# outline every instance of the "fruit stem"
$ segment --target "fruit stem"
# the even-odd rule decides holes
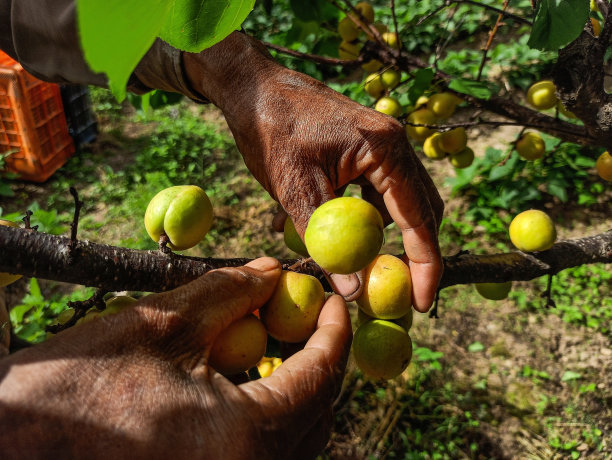
[[[551,272],[548,276],[547,288],[546,289],[541,295],[541,297],[546,298],[546,302],[545,307],[548,308],[556,308],[556,304],[551,295],[552,283],[554,275]]]
[[[159,249],[162,253],[167,254],[171,254],[172,252],[168,245],[170,241],[169,237],[164,233],[162,233],[159,240]]]

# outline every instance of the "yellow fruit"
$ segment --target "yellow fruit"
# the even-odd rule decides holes
[[[435,116],[430,110],[423,108],[411,113],[406,120],[410,123],[429,125],[433,125],[435,122]],[[423,141],[433,133],[432,129],[425,127],[419,127],[408,125],[406,125],[406,132],[411,138],[417,141]]]
[[[384,24],[380,23],[375,23],[374,26],[378,31],[381,35],[386,32],[388,31],[388,27]]]
[[[395,118],[399,117],[403,111],[402,107],[398,101],[394,98],[386,96],[388,97],[383,97],[376,102],[375,109],[380,112],[391,116]]]
[[[595,1],[596,0],[590,0],[590,10],[594,12],[599,12],[599,9]]]
[[[545,153],[545,144],[542,138],[539,134],[532,132],[526,132],[516,143],[515,149],[521,157],[529,161],[533,161],[542,157]]]
[[[307,340],[314,332],[320,312],[325,301],[325,294],[321,284],[314,276],[287,271],[283,271],[274,293],[267,303],[260,310],[260,316],[269,334],[276,339],[283,342],[298,343]]]
[[[555,107],[558,102],[558,100],[555,94],[556,88],[554,84],[551,80],[543,80],[534,84],[528,89],[527,98],[528,103],[538,110],[546,110]]]
[[[355,8],[368,23],[372,23],[374,20],[374,11],[372,6],[367,2],[360,2],[355,5]]]
[[[466,146],[463,150],[456,154],[450,155],[449,158],[450,163],[457,169],[463,169],[468,167],[472,164],[475,157],[474,153],[472,149]]]
[[[384,42],[390,47],[395,49],[399,49],[400,47],[400,43],[398,39],[397,34],[393,32],[385,32],[381,34],[381,36]]]
[[[350,42],[358,38],[359,34],[360,34],[360,30],[356,24],[348,16],[338,22],[338,32],[342,39],[347,42]]]
[[[405,329],[390,321],[374,319],[366,322],[359,327],[355,333],[353,341],[353,354],[358,367],[367,375],[373,378],[388,379],[394,378],[403,372],[410,362],[412,355],[412,343],[410,337]]]
[[[557,237],[555,226],[551,218],[545,212],[538,210],[532,209],[523,212],[516,216],[512,221],[509,228],[510,239],[516,248],[525,252],[543,251],[551,248],[555,242]]]
[[[339,58],[345,60],[355,60],[359,58],[360,52],[363,45],[360,43],[351,43],[346,41],[342,41],[339,47]]]
[[[211,348],[208,363],[218,372],[224,375],[235,375],[244,372],[253,367],[259,362],[265,353],[267,341],[267,335],[266,330],[260,320],[251,314],[237,320],[231,324],[217,336]]]
[[[135,304],[138,300],[130,296],[121,295],[119,296],[115,296],[105,301],[106,307],[99,315],[108,315],[117,313],[121,311],[128,306]]]
[[[4,273],[0,273],[0,287],[6,286],[16,281],[22,277],[22,275],[16,274]],[[19,228],[19,224],[6,220],[0,219],[0,225]]]
[[[398,325],[408,332],[412,326],[413,320],[413,311],[411,308],[408,313],[402,317],[395,319],[389,320]],[[359,308],[358,307],[357,314],[357,326],[359,327],[364,323],[371,320],[376,319],[368,315]]]
[[[377,99],[381,97],[385,90],[383,86],[380,74],[376,73],[371,73],[366,79],[364,84],[364,88],[367,93],[374,98]]]
[[[213,215],[212,205],[206,193],[199,187],[191,185],[171,187],[161,191],[152,199],[147,208],[144,219],[147,232],[154,242],[158,242],[162,234],[166,234],[170,240],[169,247],[176,250],[185,250],[197,245],[204,237],[212,225]]]
[[[422,94],[417,100],[415,104],[415,108],[417,108],[417,109],[423,106],[428,104],[429,99],[430,98]]]
[[[487,299],[494,300],[500,300],[505,299],[508,295],[510,291],[512,286],[512,281],[500,283],[476,283],[475,286],[478,293],[483,297]]]
[[[562,102],[560,101],[559,100],[557,107],[560,113],[565,116],[569,118],[576,119],[577,117],[574,113],[566,109]]]
[[[411,309],[412,303],[412,284],[410,270],[408,266],[398,258],[391,255],[378,255],[366,269],[363,292],[357,300],[359,307],[368,315],[378,319],[385,319],[390,320],[399,318],[406,315]]]
[[[295,228],[294,224],[291,218],[287,217],[285,221],[284,228],[284,241],[288,248],[297,253],[305,257],[309,256],[305,245]]]
[[[601,178],[607,181],[612,181],[612,157],[609,152],[606,151],[599,156],[596,162],[596,169],[598,173]]]
[[[395,88],[399,83],[401,79],[401,73],[393,69],[388,69],[382,73],[380,77],[383,88],[391,90]]]
[[[458,103],[458,99],[453,94],[449,93],[441,93],[437,94],[433,94],[429,99],[427,103],[427,108],[432,111],[437,118],[442,119],[449,118],[454,112]]]
[[[600,35],[601,31],[601,25],[599,21],[592,17],[590,18],[593,30],[593,34],[596,38],[597,37]]]
[[[377,209],[365,200],[352,197],[340,197],[329,201],[318,207],[311,216],[305,234],[305,243],[310,255],[316,263],[329,272],[343,274],[354,273],[364,268],[376,257],[383,243],[383,220]]]
[[[274,369],[273,370],[273,365],[271,361],[266,360],[257,365],[258,369],[258,370],[261,377],[264,378],[269,377],[272,373]]]
[[[423,146],[423,151],[425,155],[429,158],[436,160],[441,160],[446,157],[446,153],[440,148],[439,144],[439,140],[441,133],[436,132],[430,136],[425,139]]]
[[[442,150],[452,155],[456,154],[460,152],[466,148],[467,142],[467,135],[465,129],[462,127],[458,127],[442,133],[439,140],[439,145]]]
[[[367,72],[372,73],[377,71],[381,69],[383,65],[380,61],[373,59],[366,63],[362,64],[361,68]]]

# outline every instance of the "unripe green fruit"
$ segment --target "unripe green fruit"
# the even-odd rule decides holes
[[[401,374],[409,364],[412,356],[412,342],[406,330],[394,323],[389,321],[376,319],[362,324],[355,333],[353,340],[353,354],[358,367],[367,375],[374,378],[391,379]]]
[[[543,211],[532,209],[523,212],[516,216],[512,221],[509,228],[509,233],[512,243],[520,250],[525,252],[542,251],[550,249],[555,242],[557,237],[555,226],[551,218]]]
[[[596,169],[599,176],[603,179],[607,181],[612,182],[612,157],[609,152],[606,151],[599,156],[596,162]]]
[[[554,84],[551,80],[543,80],[534,84],[528,89],[527,98],[528,103],[538,110],[546,110],[555,107],[558,102],[558,100],[555,94],[556,88]]]
[[[383,88],[390,90],[394,89],[399,83],[401,79],[401,73],[396,70],[392,69],[388,69],[382,73],[380,77]]]
[[[410,330],[413,323],[413,311],[411,308],[407,314],[397,319],[389,320],[403,328],[407,332]],[[365,313],[362,309],[358,308],[357,311],[357,328],[366,322],[376,319],[372,317]]]
[[[218,372],[227,376],[239,374],[257,365],[265,353],[267,341],[267,332],[260,320],[253,315],[247,315],[231,324],[217,336],[211,349],[208,363]]]
[[[339,47],[339,55],[340,59],[349,60],[355,60],[359,58],[360,52],[362,45],[361,43],[353,43],[342,41]]]
[[[475,286],[478,293],[483,297],[487,299],[494,300],[501,300],[507,298],[512,286],[512,280],[507,282],[499,283],[476,283]]]
[[[515,146],[516,150],[521,157],[529,161],[533,161],[542,157],[545,153],[545,144],[542,138],[539,134],[531,132],[527,132],[517,141]]]
[[[395,98],[389,97],[383,97],[379,99],[375,106],[375,109],[380,112],[391,116],[395,118],[399,117],[402,113],[403,109],[399,102]]]
[[[385,88],[383,86],[380,74],[374,73],[367,76],[365,81],[364,86],[365,91],[371,96],[376,99],[380,97],[384,92]]]
[[[441,133],[437,132],[430,136],[425,139],[423,146],[423,151],[425,155],[429,158],[436,160],[441,160],[446,157],[446,153],[440,148],[439,144],[439,140]]]
[[[435,116],[431,111],[425,108],[422,108],[410,114],[407,119],[408,122],[417,124],[432,125],[435,123]],[[432,129],[425,127],[419,127],[406,125],[406,132],[411,138],[417,141],[423,141],[433,133]]]
[[[23,276],[18,274],[4,273],[0,273],[0,287],[6,286],[16,281]],[[12,227],[19,228],[19,224],[6,220],[0,219],[0,225]]]
[[[360,12],[361,16],[369,23],[372,23],[374,20],[374,11],[372,6],[367,2],[363,1],[364,2],[360,2],[355,5],[355,9]]]
[[[199,187],[191,185],[171,187],[161,191],[150,201],[145,214],[145,226],[149,236],[157,243],[162,234],[166,234],[170,240],[169,247],[175,250],[185,250],[197,245],[203,238],[211,227],[213,218],[213,211],[211,203],[205,192]]]
[[[459,101],[457,97],[450,93],[441,93],[437,94],[434,94],[429,98],[427,103],[427,107],[437,118],[442,119],[450,117],[454,112]]]
[[[459,169],[463,169],[469,167],[473,162],[475,157],[474,153],[472,149],[466,146],[463,150],[456,154],[449,156],[449,161],[455,168]]]
[[[567,109],[561,101],[559,101],[557,105],[559,112],[560,113],[568,118],[572,119],[576,119],[577,117],[574,113]]]
[[[350,197],[340,197],[329,201],[318,207],[311,216],[305,234],[305,243],[310,255],[316,263],[324,269],[332,273],[347,274],[356,272],[367,266],[377,255],[382,245],[384,236],[383,231],[384,227],[382,217],[375,207],[366,201],[358,198]]]
[[[442,133],[439,140],[439,144],[441,149],[446,152],[452,155],[456,154],[460,152],[467,147],[467,135],[465,129],[462,127],[458,127]]]
[[[125,308],[136,303],[138,300],[130,296],[121,295],[119,296],[115,296],[105,301],[106,307],[101,313],[101,315],[109,315],[117,313],[121,311]]]
[[[381,36],[383,40],[386,44],[392,48],[397,49],[401,48],[400,47],[400,43],[398,39],[397,34],[392,32],[386,32],[381,34]]]
[[[74,308],[67,308],[67,309],[63,311],[57,316],[56,320],[57,324],[63,325],[70,321],[75,314],[75,312]]]
[[[315,330],[319,315],[325,301],[325,293],[321,284],[315,277],[308,275],[283,270],[275,291],[270,299],[260,310],[260,316],[269,334],[276,339],[282,342],[297,343],[307,340]]]
[[[410,270],[408,266],[398,258],[391,255],[379,255],[367,266],[364,281],[363,293],[356,301],[359,306],[366,314],[375,318],[391,320],[403,317],[411,311],[412,301],[412,284]]]
[[[383,64],[380,61],[373,59],[361,65],[362,69],[369,73],[372,73],[377,71],[382,68]]]
[[[347,16],[341,20],[338,24],[338,32],[341,37],[344,41],[350,42],[358,38],[359,34],[360,34],[360,30],[354,22]]]
[[[288,216],[285,221],[284,228],[284,241],[288,248],[297,253],[305,257],[309,256],[308,252],[304,243],[296,230],[293,221]]]

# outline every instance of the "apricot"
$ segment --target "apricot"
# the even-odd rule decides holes
[[[518,214],[512,221],[509,228],[510,239],[516,248],[525,252],[543,251],[551,248],[555,242],[557,237],[555,226],[551,218],[545,213],[539,210],[531,209]]]

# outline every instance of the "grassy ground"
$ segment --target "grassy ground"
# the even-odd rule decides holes
[[[439,320],[418,314],[411,333],[415,348],[413,363],[398,380],[387,382],[369,382],[350,361],[343,390],[336,404],[336,424],[323,458],[538,458],[612,458],[610,435],[612,428],[612,313],[610,265],[592,265],[565,271],[556,277],[552,292],[558,308],[546,309],[540,296],[546,280],[515,284],[509,300],[494,302],[481,299],[470,285],[442,290]],[[292,256],[270,226],[276,205],[248,173],[219,113],[212,108],[183,103],[146,116],[113,102],[102,89],[93,93],[101,131],[98,141],[71,159],[50,181],[41,185],[11,183],[16,196],[0,198],[2,214],[15,219],[28,208],[36,210],[33,219],[45,231],[62,234],[71,220],[72,201],[67,188],[74,184],[84,202],[79,236],[100,242],[136,248],[156,248],[143,229],[142,216],[150,198],[159,190],[172,184],[195,183],[205,188],[215,206],[215,226],[204,242],[189,251],[190,255],[223,257]],[[426,163],[448,206],[440,238],[445,255],[467,248],[477,252],[508,249],[507,235],[499,231],[510,215],[478,221],[466,219],[471,209],[467,197],[442,185],[456,173],[445,163]],[[25,305],[14,310],[20,336],[32,340],[45,339],[41,327],[63,308],[67,299],[85,297],[92,291],[40,280],[40,294],[33,282],[23,281],[8,289],[10,305]],[[592,234],[609,229],[610,191],[593,198],[589,208],[549,201],[562,239]],[[395,228],[387,231],[385,251],[399,253],[401,244]],[[482,133],[482,138],[471,139],[481,156],[492,133]]]

